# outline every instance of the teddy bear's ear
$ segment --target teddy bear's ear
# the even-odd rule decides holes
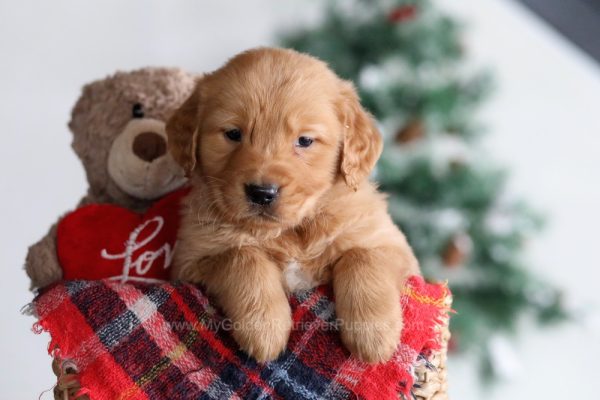
[[[200,106],[200,99],[201,97],[199,81],[189,97],[175,112],[167,122],[166,126],[166,130],[168,138],[168,148],[175,161],[184,169],[186,176],[190,176],[196,165],[197,161],[197,154]]]

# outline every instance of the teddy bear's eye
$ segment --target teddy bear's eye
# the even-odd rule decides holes
[[[142,118],[144,117],[144,113],[143,106],[141,103],[135,103],[132,108],[132,117],[135,118]]]

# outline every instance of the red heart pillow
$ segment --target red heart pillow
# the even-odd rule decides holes
[[[185,188],[170,194],[158,201],[144,214],[139,214],[119,206],[107,204],[95,204],[84,206],[66,215],[60,222],[57,228],[57,253],[59,262],[62,267],[65,280],[95,280],[109,278],[122,281],[148,281],[169,279],[170,269],[176,237],[179,226],[181,198],[189,191]]]

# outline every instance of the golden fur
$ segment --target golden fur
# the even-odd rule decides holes
[[[295,263],[317,283],[333,282],[342,340],[352,353],[370,363],[389,359],[397,346],[402,325],[399,299],[401,287],[407,276],[418,273],[418,264],[404,236],[393,223],[388,213],[385,199],[367,179],[381,151],[382,140],[371,116],[363,110],[352,84],[338,78],[323,62],[291,50],[261,48],[239,54],[218,70],[202,78],[194,92],[167,123],[170,151],[191,177],[192,189],[184,212],[174,264],[175,278],[204,284],[233,323],[233,335],[242,348],[261,362],[275,359],[285,347],[292,324],[283,271],[288,264]],[[244,194],[244,185],[248,183],[277,183],[280,187],[280,197],[266,212],[249,205]],[[243,132],[240,143],[225,138],[224,131],[237,127]],[[314,138],[314,144],[306,149],[294,145],[299,135]]]

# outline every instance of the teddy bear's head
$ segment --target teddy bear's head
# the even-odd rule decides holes
[[[88,195],[96,201],[114,203],[131,208],[139,208],[159,197],[181,186],[186,180],[184,172],[173,159],[167,150],[167,137],[165,131],[165,122],[190,94],[195,85],[195,76],[178,69],[160,68],[146,68],[128,72],[119,72],[107,78],[93,82],[85,86],[73,110],[69,127],[73,134],[72,147],[83,163],[90,187]]]

